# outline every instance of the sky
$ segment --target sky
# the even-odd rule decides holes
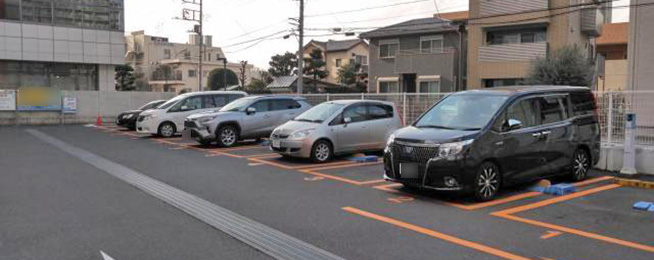
[[[204,34],[213,35],[213,45],[222,48],[230,62],[246,61],[260,68],[267,68],[271,56],[289,51],[294,53],[298,48],[298,42],[295,35],[283,40],[283,36],[291,34],[291,29],[297,27],[290,24],[290,17],[298,18],[299,4],[294,0],[204,0],[205,21],[204,26]],[[337,40],[357,38],[353,36],[335,35],[327,29],[334,28],[344,28],[358,33],[412,19],[429,17],[438,11],[442,13],[468,10],[468,0],[305,0],[306,30],[305,43],[312,39],[324,41],[331,39]],[[183,0],[125,0],[125,26],[126,33],[134,31],[145,30],[146,34],[154,36],[168,37],[171,42],[188,43],[188,31],[193,27],[194,23],[175,19],[181,16],[183,7],[195,8],[195,5],[183,4]],[[628,7],[614,10],[614,22],[628,22]],[[629,5],[629,0],[618,0],[613,6]],[[388,6],[381,8],[373,7]]]

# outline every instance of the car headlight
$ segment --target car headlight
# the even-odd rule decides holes
[[[302,139],[307,137],[316,129],[304,129],[306,130],[302,130],[294,132],[291,136],[291,139]]]
[[[157,116],[156,114],[149,114],[151,115],[146,115],[144,118],[144,120],[154,119],[158,117]]]
[[[133,115],[135,114],[126,114],[128,115],[124,115],[123,118],[126,119],[130,119],[135,116]]]
[[[461,141],[462,142],[448,143],[442,144],[439,146],[438,157],[442,158],[460,154],[466,147],[467,146],[473,143],[473,142],[472,138],[471,140]]]
[[[208,116],[210,117],[206,117],[200,118],[199,123],[204,124],[208,123],[212,121],[218,117],[216,116]]]

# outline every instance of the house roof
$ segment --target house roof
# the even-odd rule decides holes
[[[313,40],[310,41],[310,42],[305,45],[305,49],[309,47],[310,45],[314,45],[324,50],[325,48],[326,50],[326,42],[319,41]]]
[[[360,39],[353,39],[351,40],[330,40],[326,42],[317,41],[313,40],[308,43],[305,47],[305,49],[312,45],[317,46],[327,52],[347,51],[360,43],[368,44],[366,42]]]
[[[469,17],[469,11],[460,11],[458,12],[450,12],[446,13],[434,14],[434,18],[438,18],[445,19],[454,21],[467,20]]]
[[[270,90],[274,89],[285,89],[289,88],[294,84],[298,77],[296,76],[281,76],[283,77],[278,77],[265,88]]]
[[[611,45],[626,44],[628,43],[629,27],[629,23],[609,23],[603,25],[602,31],[602,35],[595,40],[598,45]]]
[[[361,38],[372,38],[394,36],[411,34],[430,33],[434,33],[456,31],[458,28],[452,25],[450,20],[435,18],[424,18],[411,20],[378,29],[361,34]]]

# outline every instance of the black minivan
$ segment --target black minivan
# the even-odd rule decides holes
[[[595,99],[591,91],[583,87],[536,86],[521,86],[460,92],[446,96],[416,120],[412,125],[396,131],[389,139],[384,154],[385,179],[411,187],[447,191],[458,191],[473,192],[476,200],[485,201],[493,199],[501,187],[557,175],[568,175],[574,182],[585,179],[590,168],[598,162],[600,150],[600,134]]]

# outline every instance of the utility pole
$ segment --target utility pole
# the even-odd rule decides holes
[[[304,78],[303,76],[304,60],[303,62],[304,54],[303,56],[304,48],[304,0],[298,0],[300,4],[300,10],[298,22],[299,24],[299,40],[298,63],[298,78],[297,87],[298,95],[303,95],[303,82]]]
[[[197,74],[198,76],[198,89],[201,93],[203,90],[202,82],[203,80],[203,60],[205,51],[203,41],[204,41],[203,34],[203,0],[182,0],[183,3],[186,4],[196,5],[199,10],[186,8],[183,9],[182,20],[191,21],[197,22],[198,24],[194,26],[193,32],[199,35],[199,40],[198,44],[199,50],[198,61],[199,63],[198,68],[199,70]]]

